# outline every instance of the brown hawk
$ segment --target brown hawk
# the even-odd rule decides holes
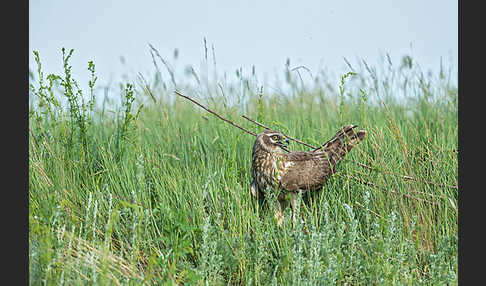
[[[272,130],[266,130],[258,134],[253,146],[252,153],[252,161],[251,172],[252,180],[250,188],[252,195],[256,197],[260,197],[265,195],[266,191],[278,191],[278,196],[276,201],[275,216],[278,225],[281,225],[283,218],[282,213],[287,203],[286,198],[289,193],[291,194],[292,224],[294,225],[296,218],[295,209],[298,193],[321,189],[327,180],[329,176],[335,173],[337,163],[355,146],[362,141],[366,133],[364,130],[354,132],[355,125],[349,125],[342,128],[334,137],[319,148],[309,151],[299,151],[286,153],[284,149],[289,142],[282,133]]]

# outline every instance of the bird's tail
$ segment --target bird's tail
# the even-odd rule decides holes
[[[337,162],[343,158],[349,151],[363,140],[366,133],[363,129],[355,132],[354,128],[358,125],[347,125],[337,132],[335,136],[325,143],[320,148],[316,149],[316,151],[320,150],[328,155],[331,165],[335,166]]]

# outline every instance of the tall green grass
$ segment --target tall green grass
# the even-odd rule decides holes
[[[29,127],[29,271],[31,285],[227,285],[425,284],[430,285],[457,284],[457,95],[457,89],[442,70],[438,76],[426,75],[406,56],[398,67],[388,61],[377,68],[364,63],[336,81],[322,73],[306,84],[293,70],[286,69],[285,82],[274,88],[263,87],[253,75],[246,76],[239,70],[233,83],[223,82],[217,78],[203,82],[193,67],[187,78],[177,78],[162,57],[152,48],[156,70],[153,82],[137,88],[137,80],[122,84],[120,105],[110,114],[96,104],[96,75],[94,62],[87,65],[91,78],[88,101],[71,75],[69,61],[73,51],[63,52],[64,74],[43,76],[40,56],[35,52],[38,71],[31,83],[31,101]],[[245,114],[292,136],[316,145],[327,140],[344,124],[356,124],[367,131],[367,137],[338,165],[338,171],[321,190],[301,199],[298,224],[292,229],[288,207],[284,227],[277,227],[270,203],[255,201],[249,192],[251,147],[255,139],[173,94],[176,87],[187,95],[194,97],[226,117],[256,132],[258,128],[239,116]],[[169,68],[170,80],[165,82],[157,65],[157,59]],[[291,150],[306,150],[304,146],[293,143]]]

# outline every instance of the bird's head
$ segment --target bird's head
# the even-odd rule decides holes
[[[283,134],[277,131],[271,130],[266,130],[257,135],[257,138],[255,142],[255,143],[262,147],[262,148],[268,152],[275,152],[282,153],[284,152],[284,148],[288,147],[289,141]]]

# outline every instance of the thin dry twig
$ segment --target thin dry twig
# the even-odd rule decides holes
[[[340,173],[336,173],[338,176],[345,177],[352,179],[360,183],[361,184],[367,185],[386,192],[389,192],[401,195],[406,197],[410,199],[420,200],[421,201],[432,204],[437,205],[437,203],[435,202],[416,197],[407,194],[401,193],[397,191],[380,186],[374,183],[357,178],[348,174],[346,175],[341,175]]]
[[[184,95],[177,90],[175,90],[175,93],[180,96],[187,99],[204,109],[217,117],[222,120],[244,131],[249,134],[254,135],[252,136],[257,136],[257,134],[227,119],[215,112],[208,108],[192,98],[189,97]],[[291,152],[289,150],[284,147],[282,147],[283,150],[287,152]]]
[[[312,148],[318,148],[314,146],[303,141],[299,140],[295,138],[293,138],[287,135],[282,133],[285,137],[291,140],[306,146]],[[259,126],[268,130],[272,130],[272,128],[270,128],[250,118],[245,115],[242,115],[242,117]]]
[[[314,146],[310,144],[295,138],[289,136],[281,132],[284,136],[291,140],[311,148],[313,148],[312,152],[324,148],[326,148],[324,147],[332,141],[337,139],[336,138],[332,138],[329,140],[325,142],[318,147]],[[266,129],[272,130],[272,128],[268,127],[263,124],[256,121],[250,118],[245,115],[242,115],[242,117],[248,120],[253,123],[258,125]],[[358,126],[354,125],[353,128],[357,127]]]
[[[451,188],[458,189],[458,186],[452,185],[445,185],[427,181],[417,179],[411,176],[403,175],[398,175],[385,171],[381,171],[377,169],[362,163],[353,161],[348,159],[348,161],[373,171],[379,172],[396,176],[404,180],[410,180],[418,182],[421,182],[440,187]],[[201,104],[195,100],[189,97],[184,95],[176,90],[175,92],[176,94],[189,100],[216,116],[222,120],[254,136],[257,136],[257,134],[245,128],[240,126],[233,122],[225,118]],[[324,143],[320,146],[316,147],[310,144],[282,133],[286,137],[291,140],[308,147],[313,148],[312,152],[323,147],[334,139],[331,139]],[[261,127],[270,130],[274,130],[267,126],[252,119],[245,115],[242,115],[242,117],[255,124]],[[290,152],[288,149],[284,148],[285,152]]]
[[[414,177],[406,175],[397,175],[393,173],[381,170],[377,170],[377,169],[362,163],[349,159],[344,159],[346,160],[362,167],[370,170],[375,171],[386,174],[394,175],[399,177],[404,180],[408,180],[418,182],[420,182],[440,187],[458,189],[458,186],[454,185],[445,185],[428,181],[424,180],[418,179]]]
[[[194,103],[207,111],[216,116],[220,119],[244,131],[249,134],[254,135],[252,136],[257,136],[257,134],[245,128],[240,126],[233,122],[223,117],[217,113],[211,110],[190,97],[184,95],[180,92],[177,90],[175,90],[175,93],[178,95],[191,101]]]
[[[442,187],[458,189],[458,186],[452,185],[445,185],[431,182],[424,180],[420,180],[411,176],[405,175],[397,175],[389,172],[376,170],[377,169],[362,163],[349,159],[344,159],[365,168],[383,173],[397,176],[404,180],[409,180],[413,181],[426,183],[432,185],[439,186],[437,187]],[[319,147],[316,147],[310,144],[282,133],[285,136],[289,139],[306,146],[314,149],[312,150],[314,151],[321,148],[322,148],[332,140],[330,140],[324,143]],[[256,121],[250,118],[245,115],[242,115],[242,117],[257,125],[266,129],[271,129],[263,124]]]

